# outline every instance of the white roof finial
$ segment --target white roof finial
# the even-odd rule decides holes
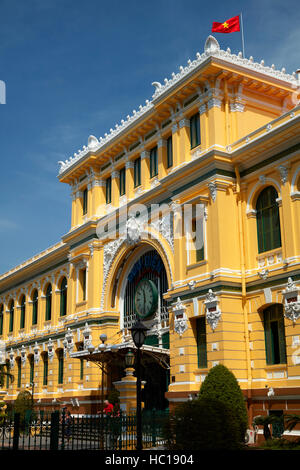
[[[214,37],[210,35],[206,40],[204,48],[204,52],[208,55],[211,55],[220,50],[220,46],[218,42]]]

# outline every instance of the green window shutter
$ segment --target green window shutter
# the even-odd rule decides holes
[[[158,337],[157,335],[150,335],[146,337],[144,343],[145,345],[156,346],[158,347],[159,346],[159,342]]]
[[[86,269],[82,269],[80,274],[81,276],[82,293],[83,296],[82,299],[84,302],[86,299]]]
[[[32,324],[35,325],[37,324],[38,312],[38,293],[39,292],[35,291],[32,298],[33,299],[32,308]]]
[[[33,383],[34,381],[34,359],[32,355],[30,358],[30,382]]]
[[[46,355],[48,354],[44,355],[44,362],[43,379],[43,384],[44,386],[48,385],[48,355]]]
[[[126,188],[126,175],[125,168],[123,168],[120,170],[119,183],[119,188],[120,196],[123,196],[125,194]]]
[[[63,384],[64,368],[64,359],[63,350],[59,350],[58,359],[58,384]]]
[[[170,347],[170,340],[169,333],[164,333],[162,336],[162,347],[166,349],[169,349]]]
[[[197,349],[198,357],[198,367],[201,368],[207,368],[207,349],[206,328],[206,322],[205,317],[202,317],[196,320]]]
[[[191,148],[193,148],[199,145],[200,145],[201,141],[200,134],[200,118],[199,113],[198,113],[191,117],[190,122],[190,138]]]
[[[47,288],[46,295],[46,318],[45,316],[46,321],[50,320],[51,318],[52,300],[52,288],[50,283]]]
[[[83,191],[83,204],[82,202],[83,206],[82,206],[83,208],[83,215],[87,214],[88,206],[88,190],[86,187]]]
[[[173,149],[172,140],[172,136],[169,136],[167,140],[167,168],[169,168],[173,166]]]
[[[152,178],[158,174],[158,168],[157,151],[157,147],[154,147],[150,152],[150,178]]]
[[[272,342],[271,329],[270,314],[269,310],[264,313],[264,327],[265,339],[265,343],[266,361],[267,365],[272,365],[273,363],[273,351]]]
[[[286,350],[285,328],[284,323],[284,318],[282,314],[281,317],[278,322],[278,327],[279,345],[279,349],[280,363],[283,364],[287,363]]]
[[[21,362],[22,361],[18,360],[17,365],[17,388],[21,388]]]
[[[257,201],[256,209],[258,248],[259,253],[271,250],[281,246],[281,242],[280,221],[278,204],[276,200],[278,196],[277,192],[274,187],[270,186],[261,191]]]
[[[61,283],[60,298],[60,316],[65,316],[67,312],[67,281],[64,277]]]
[[[265,338],[266,358],[266,362],[268,365],[279,364],[283,364],[287,362],[286,353],[286,345],[285,334],[284,319],[282,309],[282,305],[277,304],[267,308],[264,312],[264,324]]]
[[[14,303],[12,300],[10,308],[9,323],[9,332],[12,332],[13,331],[14,323]]]
[[[110,204],[111,202],[111,177],[110,177],[106,179],[106,204]]]
[[[134,187],[137,187],[141,185],[141,159],[139,156],[134,162]]]
[[[25,296],[23,296],[21,302],[21,306],[20,323],[20,329],[24,329],[25,325]]]
[[[8,390],[10,383],[10,376],[8,375],[6,375],[6,387]],[[10,373],[10,365],[8,361],[6,364],[6,372],[9,373]]]
[[[83,380],[84,372],[84,359],[80,359],[80,380]]]

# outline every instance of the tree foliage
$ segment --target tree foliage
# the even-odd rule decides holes
[[[230,410],[237,424],[239,432],[239,438],[240,442],[244,442],[246,432],[248,425],[248,418],[246,406],[243,394],[237,380],[232,372],[228,368],[220,364],[211,369],[202,384],[200,389],[199,398],[208,398],[218,400],[225,404]]]

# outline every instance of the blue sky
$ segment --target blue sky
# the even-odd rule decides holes
[[[266,65],[275,64],[277,68],[285,67],[290,74],[300,66],[300,9],[297,0],[241,0],[237,1],[169,0],[126,0],[0,0],[0,79],[6,83],[6,105],[0,105],[1,172],[0,225],[0,273],[4,272],[58,241],[70,229],[70,187],[57,181],[58,161],[68,158],[86,143],[89,135],[102,136],[140,105],[152,97],[154,90],[150,83],[168,78],[190,59],[194,59],[197,51],[202,52],[213,21],[222,21],[243,12],[246,57],[252,56],[258,61],[264,58]],[[241,33],[215,34],[223,49],[230,47],[235,54],[241,50]]]

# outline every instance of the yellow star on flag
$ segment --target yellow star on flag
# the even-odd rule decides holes
[[[229,26],[227,22],[226,21],[221,25],[225,28],[228,28]]]

